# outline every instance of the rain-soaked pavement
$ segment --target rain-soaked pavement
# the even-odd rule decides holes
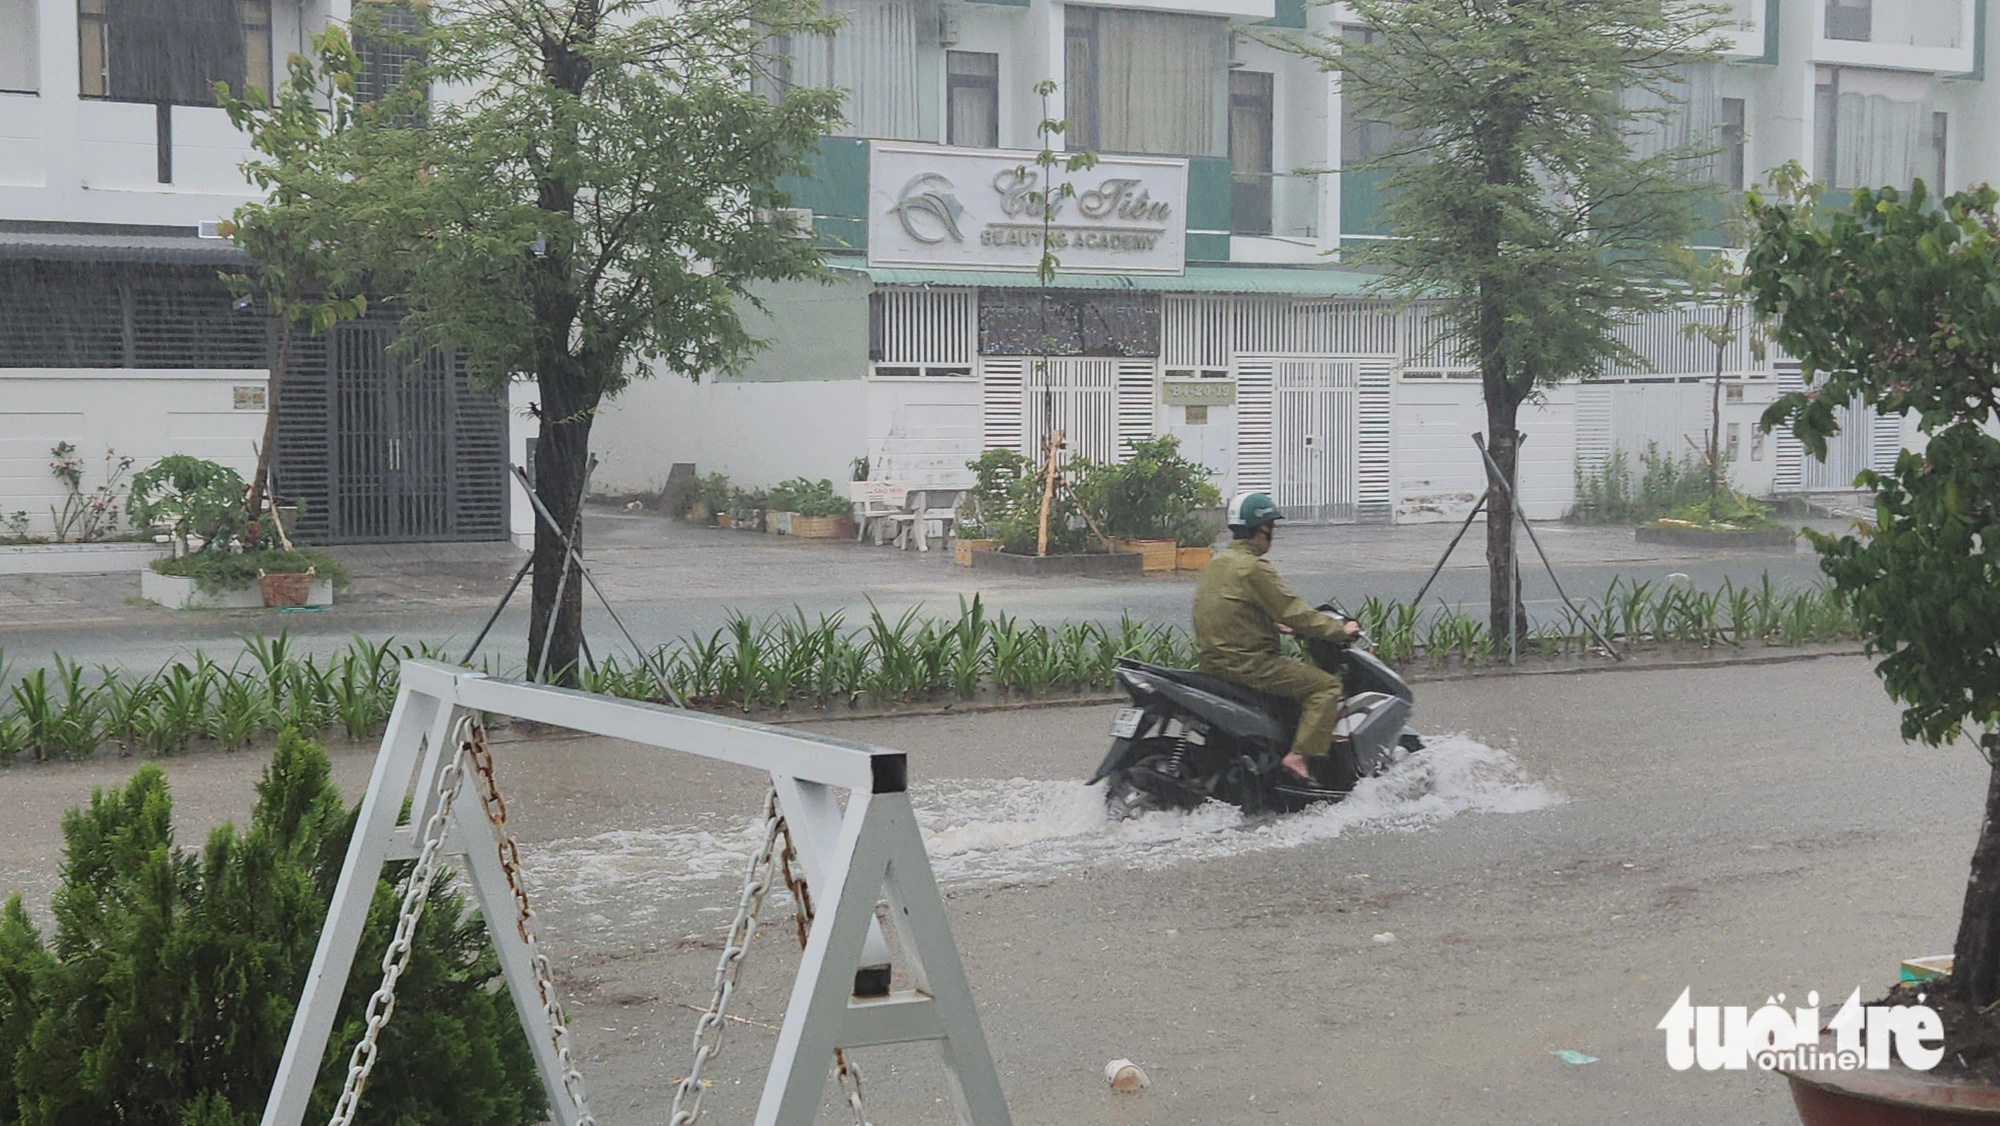
[[[1899,958],[1949,949],[1983,786],[1976,754],[1905,748],[1891,707],[1864,661],[1832,658],[1769,666],[1484,679],[1419,686],[1418,726],[1446,736],[1337,808],[1249,823],[1224,809],[1109,826],[1079,779],[1102,751],[1109,709],[1082,707],[824,724],[826,732],[909,751],[915,800],[1017,1123],[1784,1123],[1795,1120],[1782,1083],[1764,1072],[1671,1071],[1656,1024],[1685,987],[1697,1002],[1756,1006],[1773,993],[1845,995],[1887,984]],[[597,1117],[608,1125],[661,1120],[712,975],[719,929],[728,922],[762,782],[745,771],[608,741],[540,739],[500,746],[501,774],[551,947],[568,991]],[[0,888],[20,886],[39,907],[55,881],[57,812],[129,772],[129,761],[0,772]],[[797,960],[789,926],[769,926],[756,941],[709,1105],[717,1121],[747,1121]],[[169,761],[184,841],[247,809],[260,755],[201,755]],[[950,1121],[928,1050],[864,1050],[872,1121],[884,1124]],[[1154,1086],[1139,1096],[1108,1093],[1101,1067],[1123,1055],[1147,1067]],[[351,793],[364,782],[369,752],[340,749],[337,775]],[[1551,1053],[1566,1048],[1598,1059],[1573,1067]]]
[[[1142,618],[1186,624],[1193,574],[1132,579],[1027,579],[951,566],[950,555],[696,528],[651,515],[594,509],[585,532],[592,571],[638,638],[648,646],[719,627],[728,608],[764,615],[801,608],[810,616],[840,611],[856,622],[873,604],[892,614],[914,605],[949,617],[962,599],[981,593],[989,607],[1034,620]],[[481,543],[338,547],[355,581],[326,612],[171,611],[137,599],[137,575],[0,575],[0,647],[16,674],[58,652],[84,663],[151,669],[201,648],[228,661],[242,633],[288,631],[302,651],[322,651],[347,644],[351,636],[446,642],[456,659],[485,621],[524,556],[508,545]],[[1757,582],[1767,570],[1780,584],[1803,585],[1817,581],[1816,559],[1801,543],[1793,550],[1717,551],[1635,543],[1630,527],[1536,526],[1569,594],[1580,599],[1600,596],[1613,579],[1653,583],[1682,572],[1700,589]],[[1358,604],[1369,596],[1409,600],[1444,551],[1456,526],[1436,525],[1299,527],[1283,530],[1272,560],[1302,596]],[[1426,598],[1427,607],[1454,606],[1483,616],[1487,592],[1482,525],[1468,534]],[[505,662],[520,662],[526,630],[525,590],[499,622],[482,652]],[[1560,600],[1522,537],[1524,601],[1532,617],[1560,614]],[[599,652],[623,650],[611,620],[587,597],[585,626]]]

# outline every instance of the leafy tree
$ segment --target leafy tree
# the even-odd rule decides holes
[[[1502,474],[1512,482],[1518,458],[1518,408],[1548,385],[1596,371],[1606,361],[1639,362],[1611,336],[1616,327],[1670,300],[1661,282],[1672,275],[1670,255],[1694,229],[1694,201],[1704,190],[1686,172],[1712,145],[1634,153],[1634,133],[1667,118],[1678,104],[1676,66],[1714,59],[1710,37],[1723,24],[1723,9],[1686,0],[1352,0],[1352,16],[1375,32],[1370,39],[1274,34],[1271,41],[1341,75],[1344,98],[1356,100],[1360,116],[1392,126],[1404,140],[1380,156],[1393,236],[1353,256],[1386,268],[1393,292],[1440,303],[1445,320],[1459,328],[1464,357],[1481,369],[1489,449]],[[1509,631],[1514,510],[1496,484],[1487,495],[1491,627],[1496,637]]]
[[[226,83],[216,83],[216,99],[258,155],[244,163],[243,172],[267,197],[238,207],[226,230],[256,264],[250,273],[223,275],[236,296],[259,301],[278,326],[267,392],[265,431],[244,503],[246,527],[258,526],[278,437],[283,386],[292,347],[299,332],[324,333],[340,321],[361,316],[368,305],[356,264],[343,250],[348,240],[343,217],[328,203],[342,186],[341,168],[327,142],[346,128],[354,107],[350,94],[356,61],[345,32],[334,27],[312,38],[312,55],[293,55],[285,82],[267,95],[253,86],[236,98]]]
[[[560,527],[573,524],[587,462],[589,433],[600,406],[633,379],[659,371],[691,377],[736,366],[758,346],[739,320],[756,282],[823,275],[813,244],[769,219],[789,199],[774,186],[782,176],[809,172],[804,159],[839,118],[840,91],[792,87],[774,100],[752,90],[770,36],[829,32],[834,25],[814,0],[699,0],[662,6],[647,0],[436,0],[410,39],[422,58],[381,112],[356,115],[338,146],[349,173],[340,206],[384,293],[406,307],[408,344],[459,350],[477,387],[500,394],[515,377],[532,377],[538,388],[537,488]],[[557,532],[536,526],[528,664],[572,677],[581,637],[581,580],[572,574],[563,607],[554,603],[568,563]],[[433,86],[452,95],[426,106],[422,93]]]
[[[1811,535],[1836,591],[1851,603],[1887,692],[1903,705],[1902,735],[1932,746],[1973,736],[1991,764],[2000,756],[2000,399],[2000,196],[1988,186],[1933,202],[1920,180],[1906,197],[1893,188],[1856,192],[1852,209],[1828,214],[1816,206],[1817,188],[1748,202],[1759,236],[1748,258],[1748,288],[1759,312],[1780,317],[1774,338],[1801,363],[1810,388],[1781,398],[1763,416],[1764,427],[1789,426],[1812,455],[1823,459],[1839,421],[1834,409],[1857,400],[1891,416],[1913,415],[1927,442],[1921,451],[1903,451],[1890,473],[1863,471],[1857,481],[1876,495],[1874,525],[1845,536]],[[1963,905],[1950,989],[1981,1008],[2000,1000],[2000,767],[1995,767]]]
[[[328,759],[319,746],[286,731],[264,773],[247,833],[219,825],[199,854],[175,848],[166,776],[154,765],[62,817],[66,846],[63,885],[54,898],[55,938],[46,945],[16,895],[0,909],[0,1123],[40,1126],[113,1122],[152,1126],[246,1126],[257,1121],[270,1089],[355,822],[331,782]],[[446,877],[439,877],[415,937],[416,953],[398,991],[403,1001],[383,1035],[382,1059],[366,1092],[363,1115],[369,1121],[521,1126],[540,1121],[547,1108],[524,1037],[508,1000],[488,987],[499,971],[481,924]],[[358,966],[378,965],[391,935],[398,897],[390,880],[378,882]],[[374,977],[363,968],[347,986],[334,1043],[352,1046]],[[346,1068],[346,1051],[335,1050],[323,1061],[313,1109],[327,1116]]]

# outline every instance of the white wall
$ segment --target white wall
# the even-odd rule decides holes
[[[797,476],[848,481],[852,461],[867,450],[867,384],[864,380],[695,383],[680,377],[664,376],[636,382],[603,408],[593,430],[592,447],[601,459],[593,491],[604,493],[640,492],[661,488],[673,463],[694,462],[700,474],[723,472],[743,487],[762,487]]]
[[[186,454],[220,462],[247,476],[255,470],[254,443],[262,439],[265,417],[263,410],[235,410],[232,389],[241,385],[264,389],[268,374],[262,371],[219,371],[118,369],[0,369],[0,471],[0,516],[28,511],[31,533],[46,534],[51,528],[50,505],[60,507],[65,491],[49,471],[51,446],[60,441],[73,442],[86,469],[81,489],[86,493],[104,482],[106,453],[135,458],[134,473],[167,454]]]
[[[1397,380],[1394,410],[1394,519],[1398,524],[1462,520],[1484,490],[1487,475],[1470,435],[1487,431],[1485,408],[1476,380]],[[1516,422],[1527,436],[1516,477],[1525,514],[1533,520],[1558,520],[1574,503],[1575,389],[1568,385],[1550,389],[1544,402],[1523,404]]]
[[[29,0],[35,5],[38,71],[36,94],[0,94],[0,219],[52,222],[184,226],[226,217],[253,193],[237,167],[250,152],[221,109],[180,105],[172,108],[173,183],[159,184],[155,109],[149,105],[81,99],[76,0]],[[305,0],[305,4],[273,3],[273,74],[281,77],[287,55],[301,48],[304,34],[324,26],[329,13],[344,19],[347,0]],[[0,38],[21,33],[16,26],[0,26]]]

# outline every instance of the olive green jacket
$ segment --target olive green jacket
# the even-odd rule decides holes
[[[1282,623],[1301,636],[1338,640],[1344,637],[1344,623],[1309,606],[1286,586],[1270,562],[1248,541],[1235,541],[1225,550],[1216,554],[1200,575],[1194,601],[1193,617],[1201,669],[1212,674],[1230,677],[1250,674],[1281,654],[1277,624]]]

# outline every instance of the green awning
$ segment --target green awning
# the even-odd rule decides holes
[[[1114,289],[1225,294],[1279,294],[1297,296],[1389,299],[1381,287],[1385,279],[1380,275],[1348,269],[1317,267],[1255,266],[1189,266],[1184,275],[1058,273],[1051,287],[1062,289]],[[1039,282],[1032,272],[891,268],[834,265],[836,271],[863,276],[878,285],[914,285],[971,287],[1038,288]]]

